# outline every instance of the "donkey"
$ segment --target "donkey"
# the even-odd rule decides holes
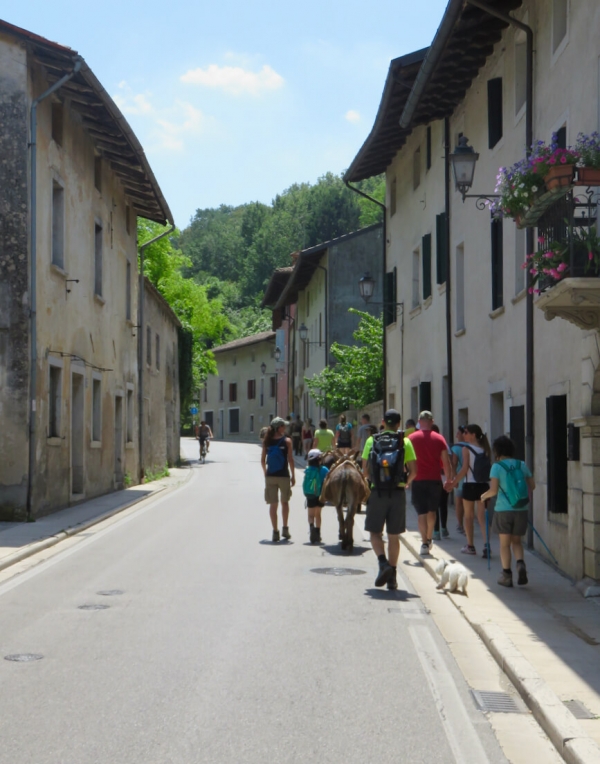
[[[339,537],[341,541],[341,548],[352,553],[353,545],[353,533],[354,517],[361,504],[366,502],[370,493],[368,486],[356,462],[350,458],[342,456],[340,460],[332,467],[323,484],[321,492],[320,501],[324,503],[328,501],[335,505],[338,517],[339,527]],[[343,506],[347,507],[346,517],[344,519]]]

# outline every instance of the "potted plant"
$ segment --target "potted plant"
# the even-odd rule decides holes
[[[558,148],[557,136],[555,132],[552,137],[551,146],[546,146],[542,141],[538,141],[531,154],[530,161],[536,172],[544,178],[544,182],[548,191],[561,187],[568,187],[572,184],[576,164],[579,158],[579,154],[576,150],[568,148]]]
[[[553,286],[568,275],[569,265],[569,252],[568,245],[554,241],[549,245],[545,245],[543,237],[538,238],[538,251],[526,256],[526,261],[521,268],[528,269],[532,277],[530,283],[529,292],[539,294],[545,289]]]
[[[579,158],[577,172],[579,184],[587,186],[600,186],[600,135],[597,131],[588,136],[582,133],[579,133],[576,144],[576,149],[579,154]]]
[[[535,170],[529,159],[523,159],[508,168],[500,167],[497,175],[495,192],[499,195],[499,200],[489,205],[493,214],[509,217],[519,221],[535,201],[536,197],[545,191],[544,182]]]

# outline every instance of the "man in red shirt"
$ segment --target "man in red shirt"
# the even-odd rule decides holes
[[[442,490],[445,490],[445,485],[453,480],[453,470],[445,438],[431,429],[435,419],[430,411],[422,411],[419,416],[419,429],[410,434],[409,438],[414,448],[417,458],[417,475],[412,484],[412,503],[418,515],[418,525],[422,540],[420,555],[424,556],[430,553],[432,545],[432,538]],[[441,471],[442,467],[445,478],[445,484],[441,480]]]

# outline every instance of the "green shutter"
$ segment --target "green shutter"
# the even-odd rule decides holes
[[[384,308],[383,312],[384,316],[384,325],[387,326],[396,321],[396,303],[397,299],[396,286],[396,267],[391,272],[387,272],[385,276],[384,289]]]
[[[447,264],[446,220],[446,214],[444,212],[436,216],[436,281],[439,286],[446,282]]]
[[[425,300],[432,295],[431,252],[431,234],[426,234],[422,239],[422,253],[423,275],[423,300]]]

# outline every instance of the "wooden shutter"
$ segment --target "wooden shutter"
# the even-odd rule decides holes
[[[422,239],[422,256],[423,278],[423,300],[425,300],[432,295],[431,252],[431,234],[426,234]]]
[[[568,509],[567,428],[567,398],[565,394],[560,396],[551,396],[546,399],[546,430],[547,452],[547,503],[548,511],[554,513],[567,513]]]
[[[394,269],[385,275],[384,290],[384,307],[383,311],[384,317],[384,325],[388,326],[396,321],[397,284],[397,270],[395,266]]]
[[[492,310],[495,310],[503,305],[503,224],[501,219],[493,219],[491,223],[491,264],[492,286]]]
[[[490,149],[494,147],[502,137],[503,133],[503,119],[502,96],[502,78],[495,78],[488,81],[488,123],[489,145]]]
[[[516,447],[515,457],[521,461],[525,460],[525,406],[513,406],[509,408],[510,428],[510,436]]]
[[[444,212],[436,216],[436,283],[440,285],[446,282],[447,264],[447,249],[446,226],[446,213]]]

